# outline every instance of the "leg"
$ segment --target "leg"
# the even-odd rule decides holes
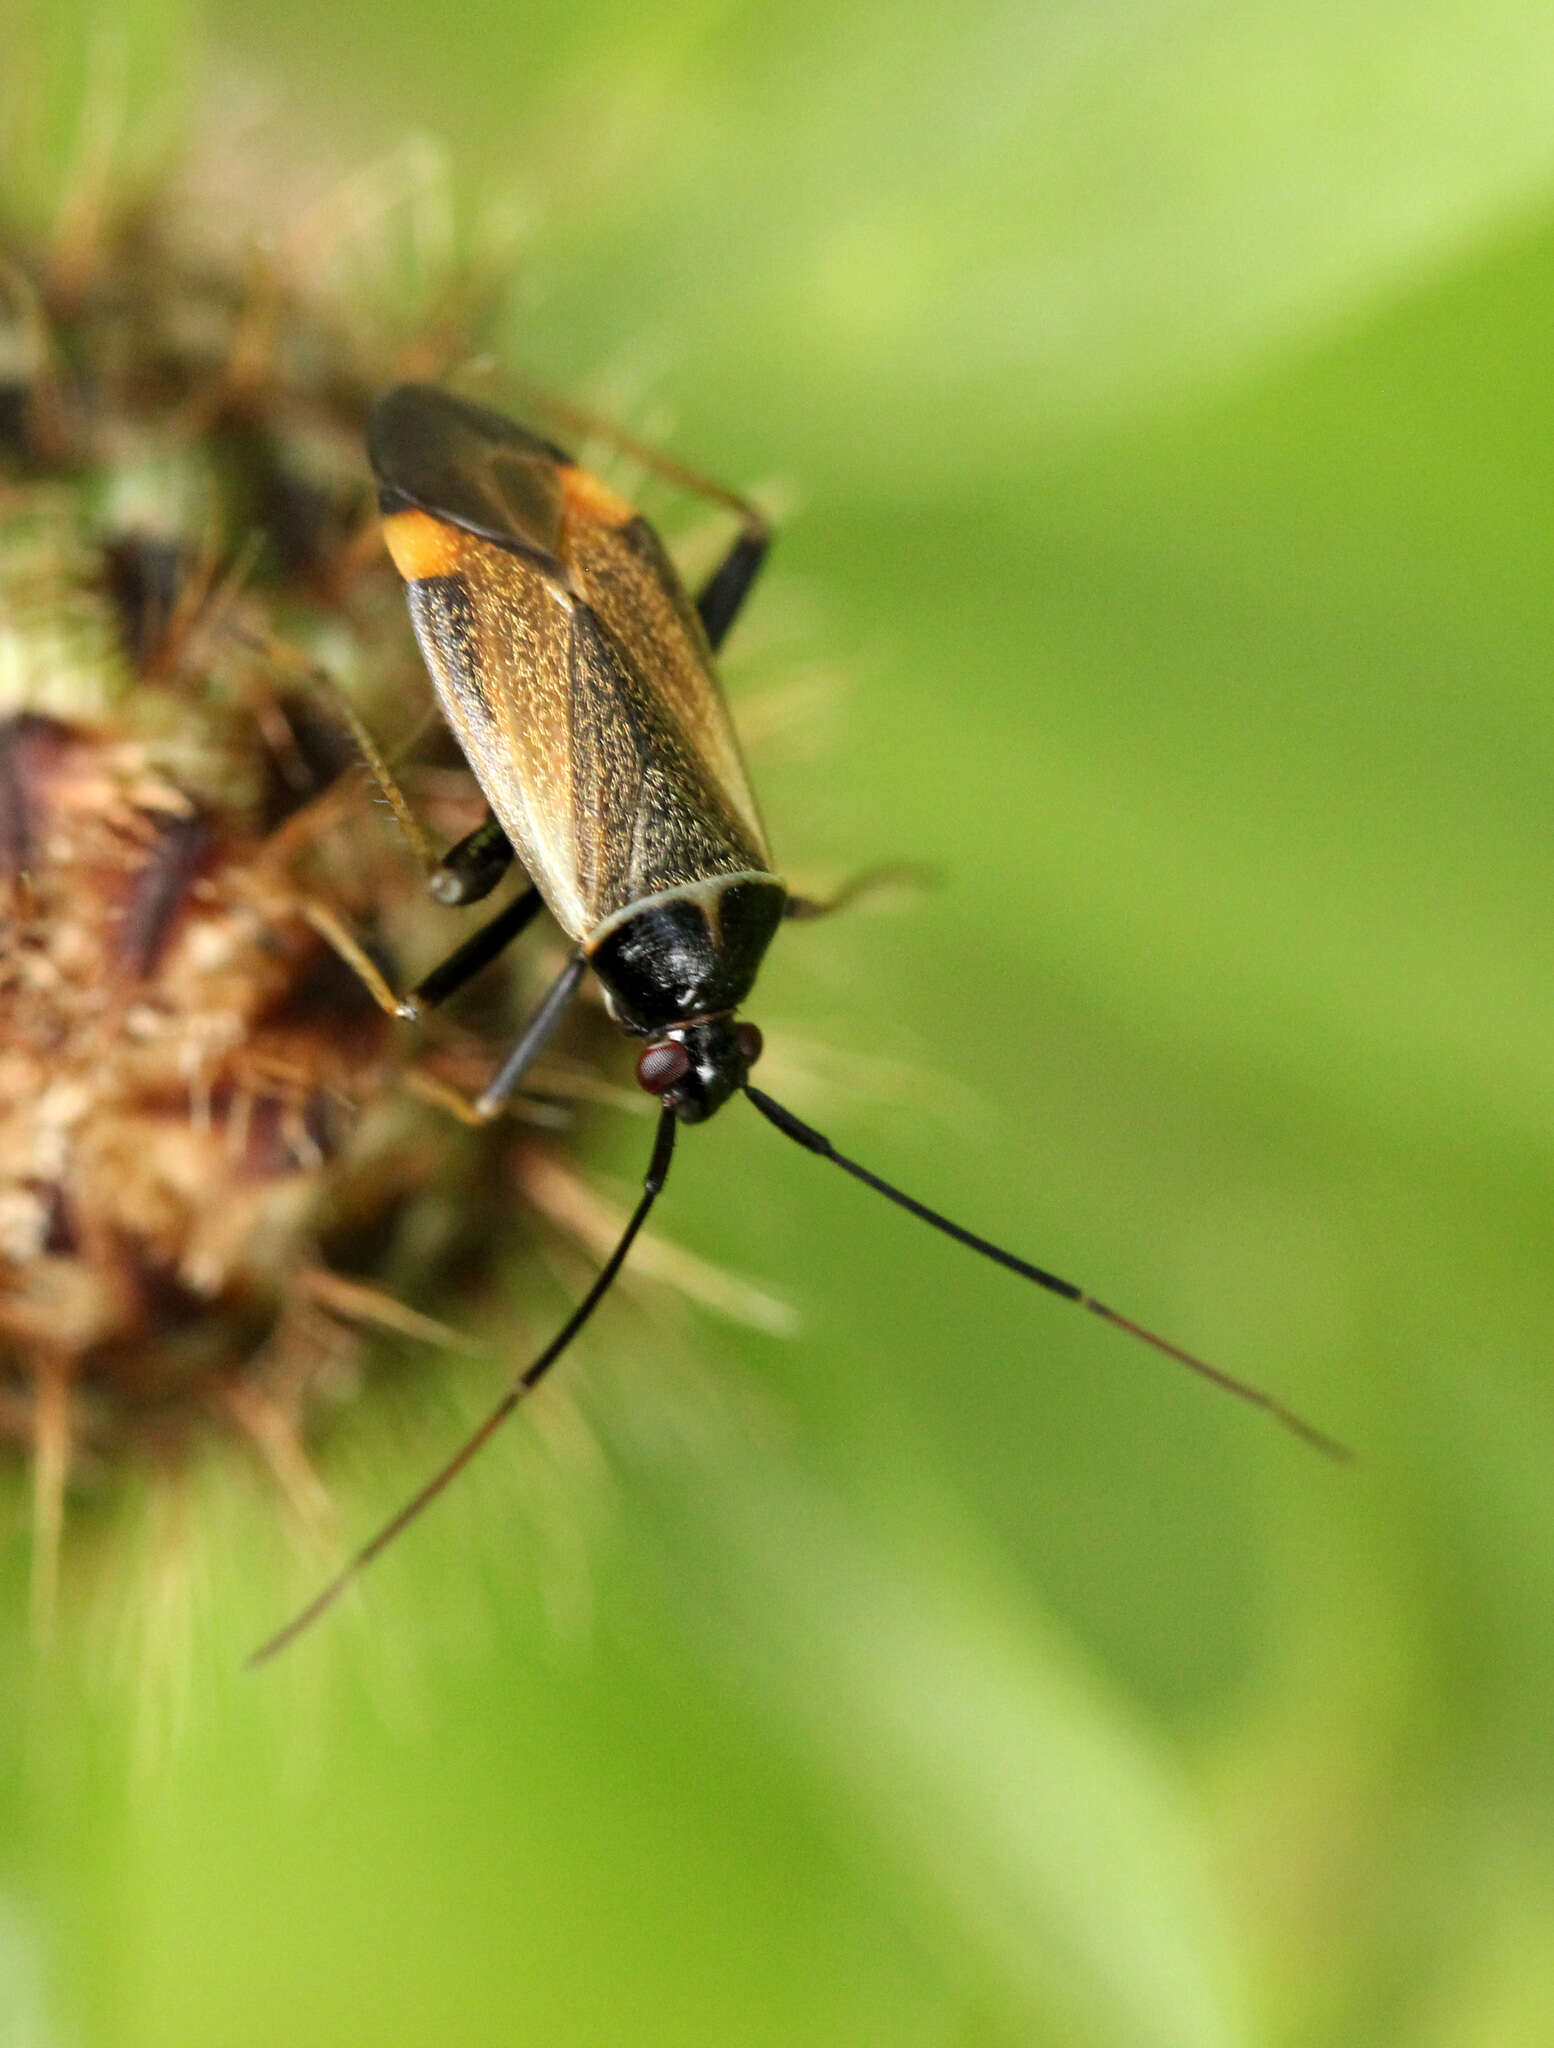
[[[428,893],[439,903],[449,907],[461,907],[481,900],[495,887],[515,857],[504,830],[489,810],[484,822],[451,849],[428,877]]]
[[[230,620],[223,628],[233,639],[308,682],[336,710],[350,732],[370,774],[388,804],[415,859],[429,877],[439,864],[427,835],[393,773],[382,749],[347,693],[328,670],[302,656],[271,635],[250,630]]]
[[[495,1076],[475,1102],[474,1113],[482,1123],[497,1115],[555,1032],[574,997],[587,965],[581,951],[573,954]]]
[[[411,851],[427,876],[428,894],[447,907],[461,907],[481,900],[493,890],[515,857],[502,827],[489,812],[482,824],[437,860],[427,835],[374,736],[345,691],[326,670],[305,661],[278,642],[233,628],[233,636],[247,645],[258,647],[288,668],[306,677],[340,713],[372,778],[390,808]],[[455,982],[433,1000],[440,1001],[460,983]],[[481,965],[495,953],[483,953],[476,964]],[[514,926],[510,936],[523,928],[521,923]]]
[[[708,579],[696,598],[696,609],[713,651],[720,647],[754,581],[770,545],[770,532],[753,508],[747,508],[747,521],[720,565]]]
[[[357,976],[386,1015],[415,1021],[448,999],[506,947],[542,908],[538,891],[530,887],[478,930],[406,995],[397,994],[369,954],[328,905],[311,896],[297,899],[301,915]]]
[[[371,773],[425,872],[427,889],[433,900],[447,907],[461,907],[481,900],[494,889],[516,857],[503,829],[489,810],[483,822],[437,861],[432,855],[430,843],[369,729],[336,685],[330,688]]]
[[[538,890],[531,886],[472,934],[457,950],[417,984],[399,1005],[399,1015],[415,1018],[444,1002],[493,959],[526,928],[543,906]]]
[[[532,888],[502,911],[405,998],[397,997],[371,958],[326,906],[307,898],[300,907],[307,920],[359,976],[381,1008],[395,1017],[416,1018],[449,996],[494,955],[534,916],[541,899]],[[442,1101],[466,1122],[478,1126],[498,1115],[554,1034],[576,994],[587,966],[581,950],[572,955],[492,1080],[468,1108],[460,1108],[457,1097],[439,1086],[421,1091]]]

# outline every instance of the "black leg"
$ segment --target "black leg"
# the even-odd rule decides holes
[[[426,880],[429,894],[439,903],[449,907],[460,907],[482,900],[496,886],[514,859],[514,852],[499,821],[488,811],[483,823],[450,849]]]
[[[468,938],[451,955],[425,977],[399,1002],[399,1015],[415,1019],[445,1001],[493,959],[526,928],[543,906],[539,891],[531,886]]]
[[[746,506],[744,515],[747,522],[720,565],[711,575],[696,598],[696,608],[711,648],[716,652],[731,627],[759,571],[770,544],[770,532],[754,509]]]
[[[498,1071],[474,1104],[475,1117],[482,1122],[494,1117],[519,1086],[527,1072],[555,1032],[574,997],[587,965],[581,951],[573,954]]]

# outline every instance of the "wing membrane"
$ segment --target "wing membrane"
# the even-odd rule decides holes
[[[514,422],[433,386],[401,385],[387,393],[374,408],[369,427],[369,456],[381,486],[385,511],[409,505],[496,545],[554,559],[559,542],[563,500],[561,476],[568,459],[558,448]]]

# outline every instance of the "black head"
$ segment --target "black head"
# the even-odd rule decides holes
[[[762,1049],[761,1033],[753,1024],[736,1022],[732,1014],[722,1014],[674,1027],[644,1050],[637,1062],[637,1081],[680,1121],[694,1123],[706,1120],[735,1093],[741,1090]]]

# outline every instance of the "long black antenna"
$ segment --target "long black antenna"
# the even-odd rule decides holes
[[[821,1134],[758,1088],[746,1082],[745,1093],[762,1116],[802,1147],[824,1158],[935,1229],[1029,1281],[1072,1302],[1145,1343],[1234,1396],[1261,1409],[1307,1443],[1331,1458],[1348,1462],[1352,1452],[1266,1392],[1240,1380],[1110,1308],[1075,1285],[1023,1259],[958,1224],[899,1189],[841,1153]]]
[[[440,1470],[402,1507],[307,1606],[248,1657],[247,1668],[254,1669],[277,1655],[321,1617],[377,1556],[405,1530],[477,1454],[568,1348],[612,1285],[665,1182],[673,1154],[676,1131],[676,1116],[667,1108],[662,1112],[641,1198],[608,1260],[562,1328]]]

